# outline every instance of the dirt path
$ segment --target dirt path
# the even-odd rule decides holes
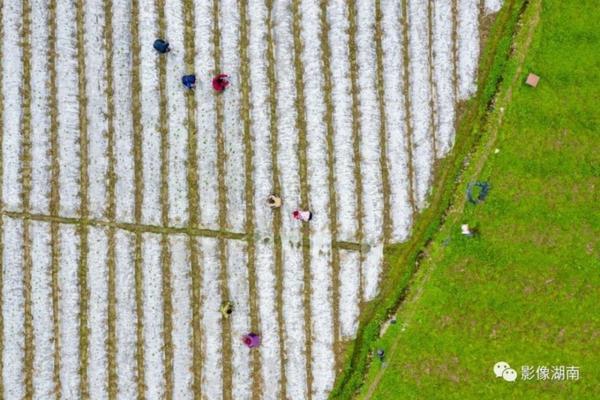
[[[542,0],[534,0],[528,5],[533,8],[533,14],[530,20],[524,27],[525,30],[518,33],[518,36],[525,35],[524,43],[516,49],[514,53],[518,63],[518,67],[514,75],[512,80],[505,93],[500,95],[496,104],[496,111],[491,115],[493,117],[489,132],[489,136],[486,142],[482,144],[482,151],[481,155],[474,165],[472,175],[477,177],[483,168],[495,144],[499,128],[501,127],[504,115],[503,109],[512,99],[513,90],[518,83],[521,76],[526,55],[532,41],[533,35],[540,19],[541,4]],[[424,288],[429,280],[434,268],[430,268],[423,272],[421,279],[413,285],[415,290],[410,292],[406,301],[402,308],[408,311],[403,320],[409,322],[414,316],[416,308],[411,306],[417,304],[422,295]],[[466,201],[461,195],[457,200],[449,211],[449,218],[441,228],[452,223],[454,218],[462,214]],[[380,369],[369,386],[366,394],[363,400],[368,400],[372,398],[383,377],[385,369]],[[388,353],[390,358],[393,358],[398,346],[400,335],[398,335],[392,343],[391,347]],[[423,251],[427,252],[428,247]]]

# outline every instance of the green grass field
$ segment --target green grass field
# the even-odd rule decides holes
[[[387,350],[384,366],[376,359],[371,362],[359,398],[382,399],[591,399],[600,397],[600,316],[598,305],[600,294],[600,175],[600,148],[598,100],[600,57],[598,50],[600,10],[594,0],[570,1],[549,0],[541,2],[540,18],[523,63],[506,66],[504,80],[516,74],[512,89],[509,82],[502,82],[504,92],[509,92],[506,104],[499,100],[486,128],[498,132],[491,137],[484,131],[481,144],[457,189],[461,200],[468,180],[476,178],[490,182],[492,189],[486,201],[478,205],[456,205],[429,246],[397,315],[398,322],[390,327],[382,339],[371,346]],[[574,366],[579,368],[580,380],[522,380],[521,366]],[[510,383],[494,376],[491,368],[498,361],[506,361],[518,372],[518,381]],[[471,239],[460,235],[460,223],[478,227],[481,236]],[[530,70],[542,76],[536,90],[522,84]],[[531,1],[522,19],[524,27],[533,20],[537,1]],[[503,114],[501,125],[494,126],[495,116]],[[515,38],[517,50],[527,38]]]

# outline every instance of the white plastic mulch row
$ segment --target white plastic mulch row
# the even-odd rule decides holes
[[[101,228],[90,227],[88,233],[87,282],[89,297],[89,311],[88,318],[89,340],[88,378],[89,382],[89,391],[95,399],[108,399],[108,357],[107,353],[108,327],[108,236],[106,230]]]
[[[168,111],[168,148],[163,150],[167,153],[168,167],[168,217],[170,225],[181,226],[188,225],[188,190],[186,169],[188,142],[186,95],[194,95],[186,92],[181,80],[186,73],[184,60],[185,52],[183,10],[181,1],[173,1],[165,8],[166,22],[166,39],[173,43],[173,50],[166,56],[167,72],[166,78]]]
[[[382,37],[385,113],[387,132],[387,152],[388,174],[390,181],[390,196],[391,234],[390,241],[399,242],[406,240],[410,232],[412,221],[412,211],[410,203],[410,194],[409,153],[408,128],[406,118],[404,76],[404,69],[403,38],[401,25],[402,9],[400,2],[393,0],[383,0],[381,4],[382,16]]]
[[[379,105],[375,86],[376,72],[375,34],[374,30],[375,18],[375,6],[373,2],[368,0],[360,0],[355,3],[357,23],[356,42],[358,70],[358,81],[359,89],[361,138],[360,143],[363,207],[363,220],[364,240],[370,247],[365,254],[362,267],[363,285],[363,298],[368,301],[375,296],[382,267],[383,255],[382,249],[383,223],[383,186],[380,162],[380,120]]]
[[[50,224],[38,222],[31,222],[30,227],[32,268],[31,273],[31,307],[33,322],[34,343],[33,378],[33,385],[35,398],[51,398],[54,392],[54,353],[55,349],[53,327],[52,280]],[[90,377],[90,383],[94,380]],[[16,253],[11,255],[15,257]]]
[[[80,397],[79,351],[80,293],[78,275],[80,259],[80,240],[77,227],[73,225],[61,225],[59,235],[60,268],[58,274],[58,284],[60,288],[59,302],[60,358],[60,383],[63,396],[70,399]]]
[[[115,234],[115,275],[116,319],[115,323],[116,331],[116,370],[118,393],[118,399],[132,399],[137,397],[137,384],[136,345],[137,341],[136,334],[137,319],[136,308],[135,267],[134,261],[135,253],[135,236],[128,232],[118,230]]]
[[[48,45],[48,11],[47,2],[43,0],[33,0],[31,7],[31,69],[32,73],[31,78],[31,175],[30,210],[34,213],[46,214],[49,210],[50,174],[50,115],[48,111],[49,101],[48,83],[49,79],[48,68],[48,56],[49,52]],[[17,97],[11,97],[11,104],[16,103]]]
[[[433,152],[433,128],[431,124],[432,109],[430,104],[432,100],[431,85],[429,79],[430,64],[429,57],[428,3],[417,0],[409,0],[407,9],[409,44],[409,75],[410,79],[409,90],[411,101],[411,113],[413,133],[413,166],[415,173],[414,191],[417,209],[423,209],[426,205],[426,200],[432,176],[433,163],[435,158]]]
[[[154,0],[140,0],[139,5],[139,19],[140,63],[141,89],[140,93],[141,109],[142,137],[143,190],[142,223],[159,225],[161,221],[161,206],[160,202],[161,180],[161,140],[159,128],[159,89],[157,55],[152,45],[157,35],[157,19]]]
[[[261,0],[251,0],[248,5],[249,35],[249,44],[248,53],[250,66],[251,104],[251,127],[253,135],[253,171],[255,218],[255,268],[259,318],[262,343],[260,349],[262,388],[262,395],[265,400],[275,400],[280,398],[280,386],[272,382],[280,382],[282,373],[280,359],[281,355],[276,297],[275,254],[273,238],[273,212],[266,205],[265,199],[272,191],[272,175],[270,110],[269,97],[269,82],[265,77],[268,71],[267,60],[267,27],[265,23],[267,12],[265,2]]]
[[[171,278],[173,313],[172,318],[173,364],[173,398],[184,400],[193,399],[192,386],[192,376],[193,352],[191,348],[192,334],[191,278],[190,239],[182,235],[169,237],[171,260]]]
[[[359,296],[360,280],[360,256],[358,252],[342,250],[339,250],[340,264],[340,276],[342,277],[340,286],[338,303],[340,312],[340,329],[342,338],[347,339],[353,338],[358,327],[359,308],[360,300]]]
[[[4,55],[11,55],[2,57],[2,91],[4,100],[2,114],[3,119],[2,162],[2,203],[5,209],[15,211],[20,210],[22,206],[21,201],[20,159],[21,145],[20,124],[22,116],[22,102],[20,93],[23,72],[20,28],[22,21],[22,7],[21,2],[7,2],[2,9],[2,21],[4,37],[2,39],[2,51]]]
[[[274,26],[273,33],[275,48],[277,87],[278,141],[278,161],[282,191],[281,195],[284,201],[280,211],[282,215],[282,228],[280,233],[282,238],[283,276],[283,310],[285,336],[284,341],[286,361],[285,368],[287,386],[286,391],[288,398],[301,399],[307,397],[306,342],[304,313],[311,310],[304,310],[304,272],[303,267],[301,223],[292,219],[291,214],[300,203],[300,183],[298,154],[299,150],[295,103],[296,99],[293,38],[291,5],[289,0],[279,0],[274,2],[273,9]]]
[[[84,160],[88,167],[89,184],[88,201],[90,215],[95,218],[103,218],[107,207],[107,176],[108,162],[107,153],[108,107],[106,94],[107,84],[106,77],[105,46],[100,45],[104,40],[105,19],[103,0],[86,1],[84,17],[85,82],[86,86],[87,112],[88,160]],[[59,104],[59,108],[63,105]]]
[[[165,388],[164,374],[165,370],[163,347],[164,348],[163,326],[164,317],[163,313],[162,260],[162,248],[160,235],[150,234],[144,234],[142,247],[143,291],[143,303],[144,363],[146,394],[149,398],[164,398]]]
[[[3,327],[3,345],[2,360],[4,367],[2,372],[3,392],[1,397],[8,399],[23,398],[25,393],[24,386],[23,354],[24,348],[24,303],[23,280],[23,221],[3,217],[2,286],[3,301],[2,305]]]
[[[201,255],[202,277],[202,286],[200,290],[201,300],[201,314],[203,331],[202,344],[203,353],[202,366],[202,394],[208,399],[221,399],[223,392],[223,368],[222,349],[223,345],[222,334],[222,319],[219,310],[222,300],[222,295],[220,285],[220,263],[218,245],[218,239],[210,238],[199,238],[197,241]]]
[[[129,6],[130,0],[113,0],[112,9],[112,44],[105,47],[105,51],[112,54],[113,99],[114,113],[113,127],[114,131],[114,148],[116,180],[115,190],[116,206],[116,217],[118,221],[134,222],[135,182],[133,146],[132,91],[132,72],[131,53],[132,49],[131,42],[131,12]],[[141,43],[142,47],[150,47],[149,43]],[[147,142],[148,138],[144,137],[142,143]]]
[[[195,30],[195,44],[196,48],[195,71],[197,77],[195,93],[197,105],[196,116],[197,138],[197,145],[199,180],[198,185],[199,197],[200,222],[202,226],[213,229],[219,229],[218,183],[217,164],[216,119],[216,101],[211,82],[214,72],[213,19],[212,2],[203,0],[194,0]]]
[[[239,51],[240,19],[237,0],[223,0],[219,2],[220,16],[219,24],[221,37],[221,70],[214,73],[226,73],[230,75],[230,87],[222,94],[223,114],[223,122],[222,126],[225,152],[225,184],[227,192],[227,224],[230,229],[240,232],[245,229],[246,213],[245,188],[245,157],[240,109],[241,84]],[[212,76],[205,76],[204,79],[211,80]],[[217,94],[212,90],[213,96]]]
[[[453,23],[452,4],[447,1],[435,1],[430,4],[434,7],[431,11],[432,19],[433,58],[432,62],[437,110],[436,111],[436,129],[437,157],[440,158],[446,155],[450,150],[454,141],[455,117],[455,95],[453,78],[454,70],[452,37]]]
[[[79,104],[78,77],[76,12],[77,6],[74,0],[57,1],[56,14],[56,56],[58,120],[58,140],[61,146],[58,146],[59,170],[60,216],[73,217],[77,215],[80,204],[80,155]]]
[[[242,341],[242,337],[250,331],[250,311],[249,284],[248,279],[246,243],[242,241],[230,240],[226,242],[228,263],[227,270],[227,276],[229,295],[229,300],[233,303],[234,311],[230,317],[231,329],[233,378],[232,383],[232,394],[234,399],[250,399],[252,387],[251,371],[253,367],[250,361],[250,349],[245,346]]]
[[[332,289],[332,276],[331,272],[332,254],[331,220],[329,204],[328,159],[327,129],[325,123],[325,105],[323,79],[316,79],[322,71],[320,8],[316,2],[304,0],[300,5],[301,25],[301,37],[303,44],[302,61],[304,69],[304,85],[306,128],[309,196],[309,204],[314,214],[310,226],[311,309],[312,377],[312,395],[316,398],[325,398],[332,387],[335,378],[333,344],[334,337],[331,293]]]
[[[476,78],[479,54],[479,0],[457,0],[458,24],[457,29],[458,39],[457,65],[458,89],[458,100],[464,100],[474,94],[476,89]]]
[[[502,5],[503,1],[504,0],[485,0],[485,9],[487,13],[493,13],[499,11]]]
[[[334,126],[334,170],[336,201],[338,213],[338,240],[347,241],[356,241],[358,227],[357,214],[357,186],[354,173],[354,163],[352,112],[351,77],[350,75],[348,21],[347,4],[339,0],[328,3],[327,16],[329,27],[329,43],[331,51],[330,64],[332,76],[332,97],[334,104],[333,120]]]

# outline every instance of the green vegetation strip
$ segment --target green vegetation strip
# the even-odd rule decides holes
[[[422,254],[422,250],[438,230],[445,218],[446,210],[450,207],[465,158],[478,141],[480,126],[485,120],[489,104],[497,91],[498,82],[503,78],[504,66],[510,54],[511,38],[522,10],[522,0],[513,0],[507,2],[498,16],[482,57],[479,74],[481,82],[485,82],[474,99],[467,104],[466,111],[462,116],[454,149],[450,155],[439,163],[433,192],[430,199],[431,206],[421,214],[416,222],[411,240],[403,244],[387,247],[386,252],[389,268],[386,272],[380,294],[374,301],[363,308],[357,339],[348,347],[346,367],[340,375],[331,394],[331,399],[347,399],[352,397],[361,386],[369,364],[371,350],[378,339],[381,325],[402,301]],[[406,19],[406,5],[403,1],[404,19]],[[404,20],[405,33],[406,24]]]

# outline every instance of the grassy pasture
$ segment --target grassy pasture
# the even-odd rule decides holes
[[[537,399],[588,399],[597,396],[600,379],[600,319],[597,306],[600,293],[600,244],[599,183],[598,91],[600,58],[597,49],[600,33],[596,23],[600,14],[593,1],[567,2],[551,1],[531,1],[521,17],[520,32],[514,41],[517,54],[527,40],[527,27],[536,17],[536,8],[541,4],[538,24],[523,63],[515,53],[504,63],[499,98],[483,129],[481,142],[456,189],[456,198],[461,204],[468,180],[478,179],[490,182],[492,189],[486,201],[476,206],[454,204],[446,220],[428,247],[397,315],[398,320],[379,341],[370,342],[370,349],[383,348],[388,352],[384,367],[376,360],[371,362],[359,398],[384,399],[477,399],[500,398]],[[532,366],[578,366],[581,374],[578,381],[522,381],[521,366]],[[506,361],[519,373],[519,379],[511,384],[493,376],[492,367],[496,361]],[[460,235],[460,223],[478,226],[481,236],[469,240]],[[536,89],[526,87],[523,82],[529,70],[538,73],[542,80]],[[501,124],[495,117],[504,114]]]

